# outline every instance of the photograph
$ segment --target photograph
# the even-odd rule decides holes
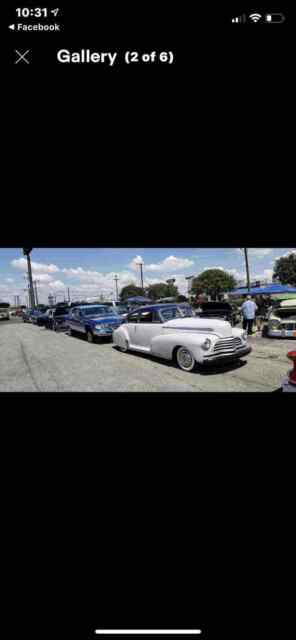
[[[117,248],[93,248],[4,248],[0,250],[0,392],[160,392],[164,393],[201,392],[292,392],[296,390],[296,248]]]

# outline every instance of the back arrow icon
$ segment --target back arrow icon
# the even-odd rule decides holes
[[[12,24],[11,25],[10,24],[8,28],[12,30],[15,30],[15,26],[16,25]]]

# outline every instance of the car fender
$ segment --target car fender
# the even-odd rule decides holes
[[[201,346],[207,337],[213,337],[206,333],[197,335],[187,334],[179,331],[170,335],[166,334],[154,337],[151,342],[151,354],[170,360],[173,359],[173,355],[174,349],[178,346],[186,347],[191,350],[197,362],[202,362],[204,353]]]
[[[113,341],[116,345],[121,346],[122,346],[122,342],[126,343],[126,340],[129,344],[129,336],[126,324],[121,324],[113,333]]]
[[[233,337],[237,337],[241,338],[242,336],[245,332],[243,329],[235,327],[232,327],[232,333]]]

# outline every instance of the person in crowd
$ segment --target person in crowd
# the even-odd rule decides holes
[[[243,328],[248,331],[248,334],[251,335],[253,331],[253,325],[257,309],[258,309],[257,305],[252,299],[250,295],[247,295],[246,301],[243,304],[241,310],[242,310],[243,320]]]
[[[263,296],[258,296],[256,301],[257,303],[256,322],[258,331],[262,331],[262,329],[264,322],[266,314],[266,306],[265,301]]]

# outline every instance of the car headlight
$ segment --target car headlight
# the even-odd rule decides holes
[[[274,329],[275,329],[279,328],[280,324],[280,321],[275,319],[270,321],[270,326]]]
[[[97,324],[95,328],[98,330],[105,329],[109,328],[108,327],[108,325],[104,323],[102,323],[98,325]]]
[[[207,338],[202,345],[201,345],[204,350],[209,350],[212,344],[210,339],[208,338]]]

